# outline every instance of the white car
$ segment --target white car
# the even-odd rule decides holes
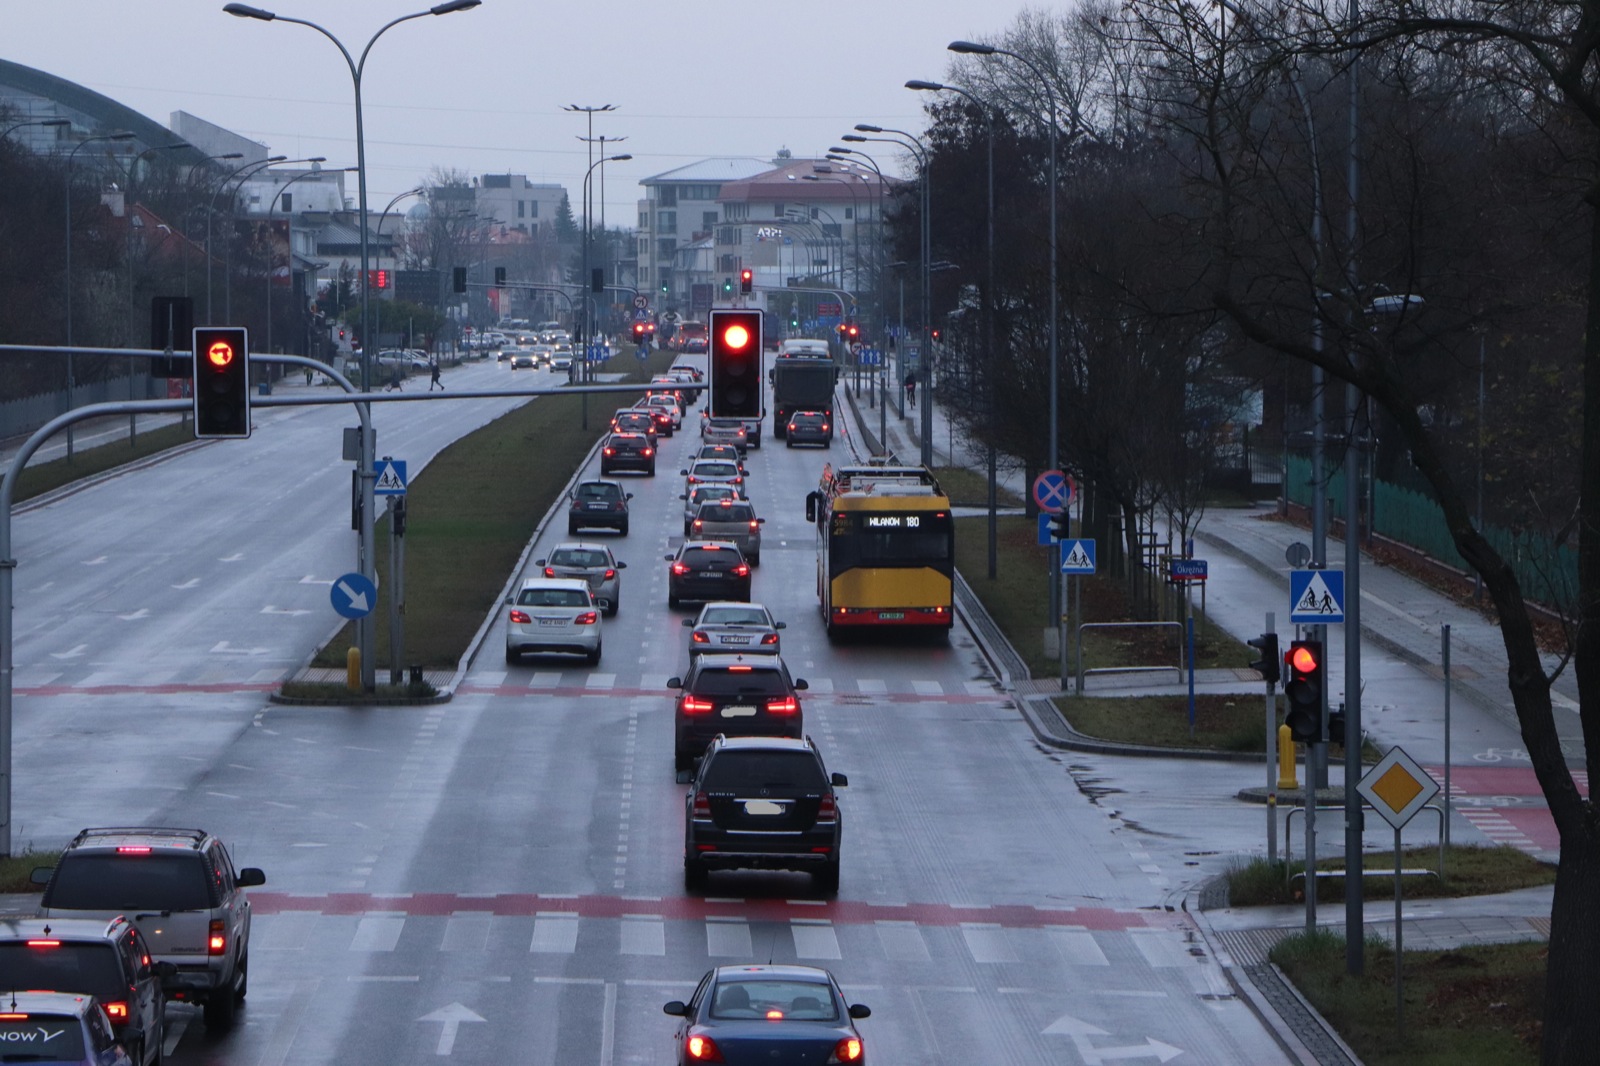
[[[706,653],[780,654],[780,639],[778,631],[785,628],[785,623],[774,619],[763,604],[728,601],[711,601],[703,606],[697,618],[684,620],[682,625],[691,630],[688,646],[690,658]]]
[[[555,349],[551,356],[549,366],[554,370],[570,370],[573,364],[573,356],[571,350]]]
[[[682,428],[683,416],[683,410],[674,396],[663,394],[655,394],[647,397],[635,406],[652,409],[659,408],[669,411],[672,428],[674,433]]]
[[[508,664],[518,664],[524,654],[564,653],[584,655],[590,665],[598,664],[602,655],[601,609],[586,580],[561,578],[532,578],[524,580],[518,592],[507,601],[506,660]]]

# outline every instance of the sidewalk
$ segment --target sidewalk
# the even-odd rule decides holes
[[[1359,688],[1363,728],[1380,750],[1400,745],[1442,783],[1446,760],[1451,764],[1451,843],[1510,843],[1549,863],[1559,858],[1558,838],[1524,750],[1505,681],[1507,662],[1498,626],[1477,611],[1363,555],[1360,572]],[[1301,1062],[1343,1066],[1358,1061],[1270,964],[1266,955],[1280,938],[1304,928],[1305,907],[1228,909],[1213,882],[1184,900],[1209,946],[1239,990]],[[1310,543],[1310,531],[1281,520],[1270,507],[1206,511],[1196,530],[1196,553],[1210,562],[1204,603],[1208,617],[1242,641],[1263,631],[1270,611],[1281,642],[1290,638],[1287,551],[1292,543]],[[1412,950],[1439,950],[1479,944],[1548,938],[1552,889],[1546,887],[1487,897],[1419,900],[1403,904],[1405,946]],[[980,605],[958,596],[961,614],[997,665],[1039,741],[1051,747],[1176,761],[1197,756],[1110,745],[1072,733],[1047,697],[1058,691],[1053,680],[1032,682]],[[1175,674],[1098,677],[1085,690],[1107,695],[1180,694],[1188,691],[1188,679]],[[985,455],[958,435],[936,403],[932,423],[935,461],[985,471]],[[1568,669],[1556,682],[1557,725],[1571,766],[1583,766],[1575,684]],[[904,461],[917,462],[921,451],[916,414],[903,420],[891,404],[884,443]],[[1262,693],[1259,678],[1242,668],[1197,671],[1196,691]],[[1345,700],[1346,633],[1337,625],[1328,627],[1330,706]],[[1365,932],[1393,941],[1393,901],[1382,899],[1364,909]],[[1445,626],[1449,634],[1451,741],[1445,748],[1446,680],[1442,665]],[[1318,925],[1342,932],[1345,912],[1342,904],[1319,908]],[[879,415],[856,403],[856,428],[875,441]],[[1342,842],[1343,816],[1323,814],[1318,836]],[[1407,827],[1406,845],[1438,840],[1435,829]],[[1344,542],[1329,537],[1326,550],[1333,567],[1343,566]],[[1002,482],[1021,496],[1027,491],[1015,469]],[[1342,790],[1342,774],[1334,767],[1328,784]]]

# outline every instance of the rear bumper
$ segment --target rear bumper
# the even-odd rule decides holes
[[[834,608],[828,618],[828,624],[838,627],[901,627],[912,626],[950,629],[953,625],[953,608],[904,607],[884,608]]]
[[[834,835],[809,833],[765,841],[743,835],[736,836],[714,829],[708,832],[692,832],[686,844],[688,857],[702,862],[709,868],[732,869],[811,870],[839,860],[838,842]]]

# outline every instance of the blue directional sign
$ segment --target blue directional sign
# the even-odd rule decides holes
[[[1170,576],[1173,581],[1205,581],[1208,576],[1208,560],[1174,558],[1169,561],[1169,568]]]
[[[1096,541],[1092,539],[1061,540],[1061,573],[1066,575],[1077,574],[1092,574],[1096,572]]]
[[[1047,547],[1059,542],[1053,532],[1053,520],[1056,516],[1042,512],[1036,516],[1038,529],[1037,536],[1037,544]]]
[[[1342,570],[1308,569],[1290,571],[1290,623],[1295,624],[1342,624],[1344,620],[1344,574]]]
[[[406,461],[386,457],[374,461],[374,470],[376,478],[374,489],[374,495],[406,495],[408,482]]]
[[[330,592],[330,600],[335,611],[344,618],[359,619],[371,613],[376,603],[376,586],[359,572],[351,572],[341,576],[333,582]]]

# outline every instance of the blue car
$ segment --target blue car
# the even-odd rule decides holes
[[[738,965],[718,967],[704,975],[688,1003],[674,1000],[663,1005],[664,1013],[681,1019],[676,1032],[677,1066],[709,1062],[735,1066],[814,1066],[865,1063],[864,1043],[853,1022],[871,1016],[870,1008],[860,1004],[848,1004],[834,976],[825,969],[795,965]]]

